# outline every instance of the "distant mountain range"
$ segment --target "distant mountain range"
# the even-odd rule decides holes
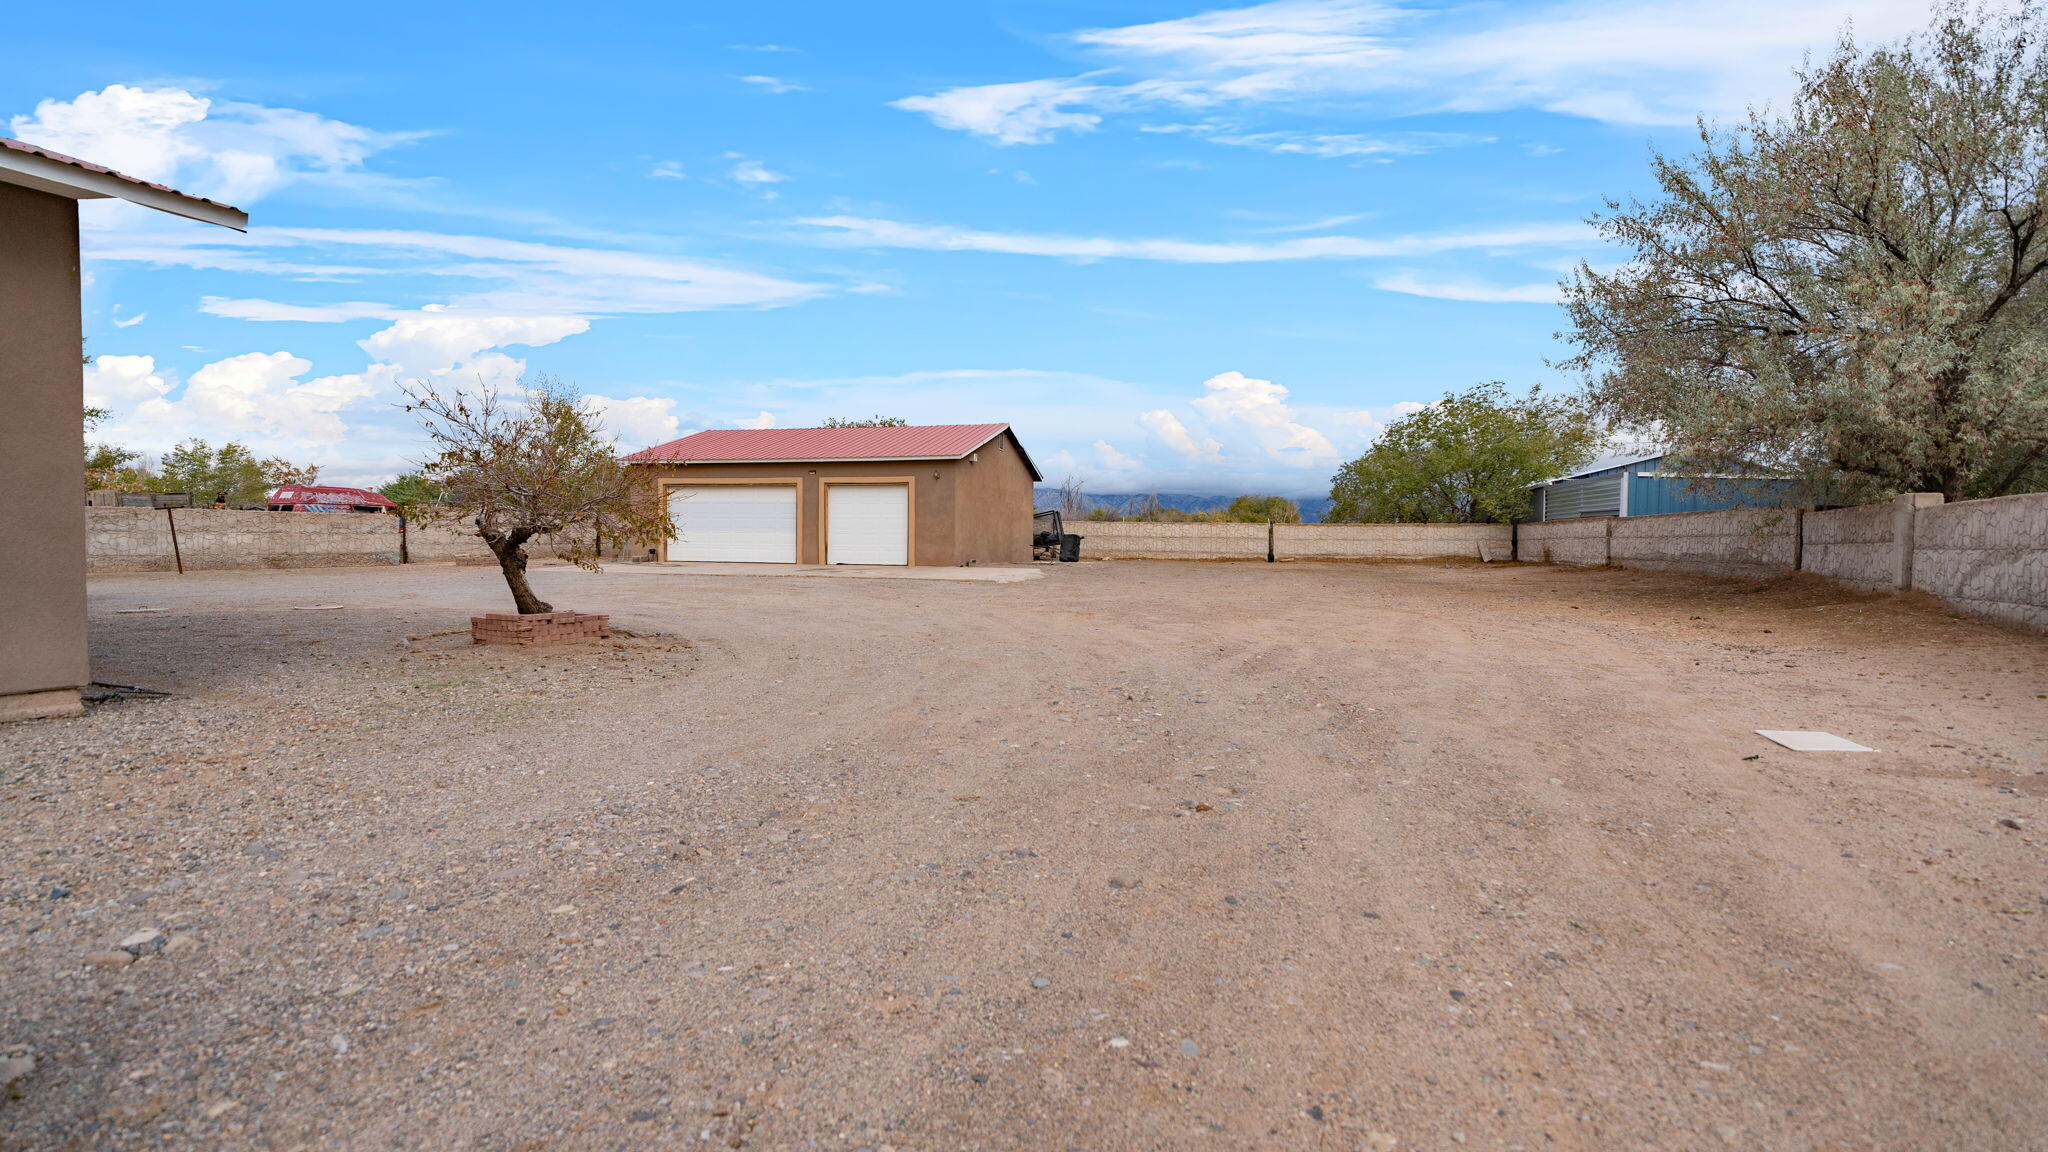
[[[1104,493],[1084,492],[1081,499],[1084,507],[1091,510],[1098,507],[1121,513],[1140,505],[1149,498],[1155,497],[1162,506],[1192,512],[1226,509],[1235,496],[1161,492],[1155,493]],[[1327,497],[1294,497],[1305,522],[1319,522],[1331,502]],[[1059,493],[1055,487],[1039,486],[1034,489],[1035,507],[1041,509],[1059,508]]]

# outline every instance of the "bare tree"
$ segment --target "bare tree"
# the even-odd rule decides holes
[[[1082,492],[1084,482],[1070,472],[1063,480],[1057,490],[1058,507],[1064,519],[1079,519],[1087,509]]]
[[[547,540],[557,556],[592,571],[599,570],[598,534],[626,543],[644,543],[674,535],[672,523],[653,486],[634,477],[575,388],[558,380],[540,376],[525,386],[519,400],[508,400],[486,386],[473,395],[458,391],[445,395],[426,382],[407,388],[405,409],[417,416],[438,454],[419,463],[418,476],[441,493],[439,502],[417,506],[412,512],[420,521],[469,525],[495,555],[520,614],[545,613],[553,609],[533,593],[526,576],[528,542]]]

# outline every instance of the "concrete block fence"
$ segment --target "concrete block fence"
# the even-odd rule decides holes
[[[403,526],[393,515],[288,513],[242,510],[91,507],[83,509],[88,520],[88,573],[175,571],[181,562],[185,570],[264,569],[367,565],[492,559],[480,539],[443,527]],[[530,549],[530,554],[545,555],[545,550]]]
[[[1322,559],[1411,559],[1456,558],[1503,560],[1511,558],[1511,531],[1506,525],[1432,524],[1253,524],[1230,522],[1161,523],[1147,522],[1073,521],[1067,529],[1082,536],[1081,554],[1084,559],[1233,559],[1263,561],[1270,555],[1277,560]]]
[[[1962,610],[2004,622],[2048,630],[2048,492],[1945,504],[1940,494],[1912,493],[1883,504],[1823,511],[1737,510],[1626,518],[1598,518],[1520,525],[1516,557],[1524,561],[1613,566],[1759,578],[1805,571],[1866,591],[1924,591]]]

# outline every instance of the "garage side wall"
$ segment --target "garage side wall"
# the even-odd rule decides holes
[[[956,462],[957,488],[954,564],[1024,564],[1030,562],[1030,539],[1033,528],[1033,481],[1015,439],[1007,431],[974,454],[976,459]]]

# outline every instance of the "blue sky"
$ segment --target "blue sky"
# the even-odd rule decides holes
[[[1862,39],[1892,39],[1925,21],[1925,4],[1842,0],[1436,4],[1379,0],[1291,0],[1254,6],[1099,1],[1031,3],[585,4],[575,9],[356,3],[343,16],[319,6],[100,4],[89,22],[53,7],[14,15],[0,104],[12,135],[248,209],[247,237],[105,201],[84,204],[89,398],[116,410],[109,438],[154,451],[192,434],[320,463],[329,479],[379,481],[421,450],[395,399],[401,382],[508,386],[529,370],[561,375],[592,395],[626,448],[713,426],[796,426],[880,412],[922,423],[1010,421],[1050,475],[1078,474],[1094,491],[1315,492],[1395,414],[1481,379],[1559,385],[1555,280],[1578,259],[1607,260],[1582,223],[1604,198],[1644,191],[1648,147],[1686,148],[1695,112],[1724,118],[1789,91],[1791,69],[1851,20]]]

